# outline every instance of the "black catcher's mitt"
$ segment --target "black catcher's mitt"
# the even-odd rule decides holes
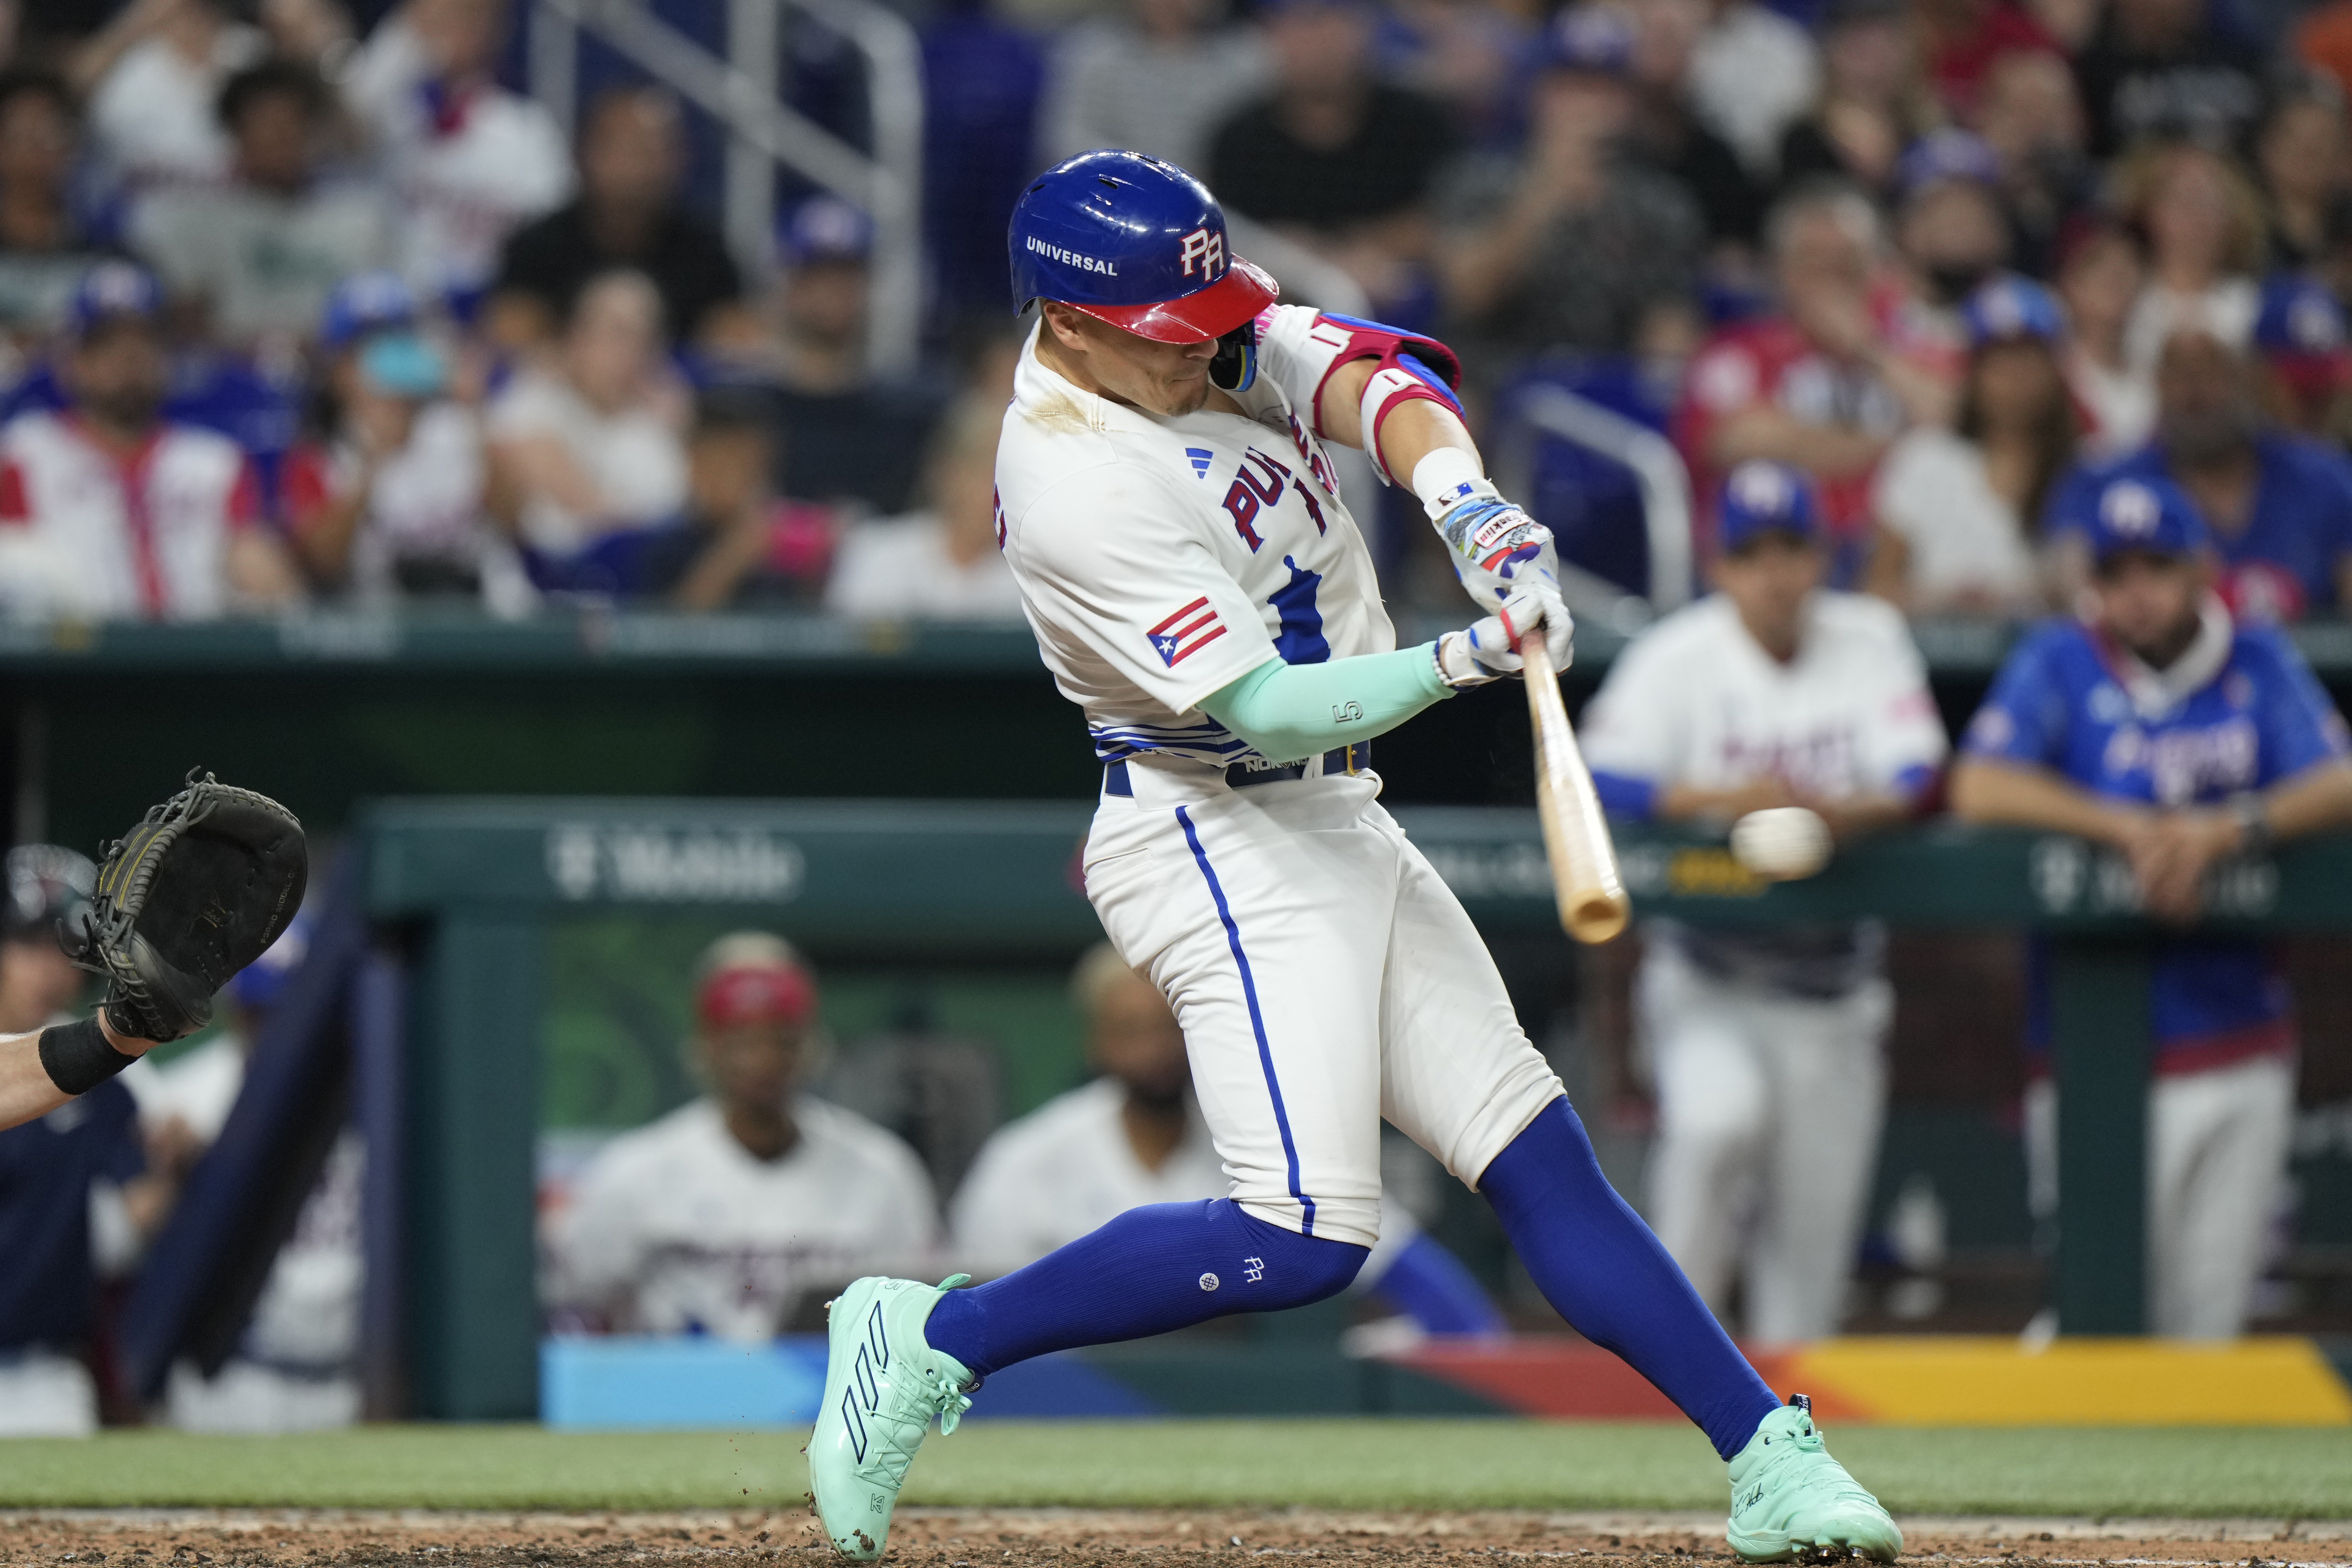
[[[164,1042],[195,1031],[210,1021],[214,993],[273,945],[300,907],[308,875],[307,846],[299,823],[285,808],[260,794],[223,785],[198,768],[179,793],[149,811],[123,840],[104,848],[91,904],[71,923],[60,923],[60,938],[78,965],[110,979],[104,1004],[109,1021],[122,1035]]]

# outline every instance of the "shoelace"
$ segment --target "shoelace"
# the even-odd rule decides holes
[[[1803,1428],[1790,1438],[1785,1451],[1790,1457],[1776,1461],[1781,1465],[1805,1463],[1805,1456],[1814,1457],[1835,1472],[1837,1479],[1832,1490],[1836,1500],[1866,1500],[1875,1504],[1875,1499],[1857,1483],[1837,1460],[1828,1455],[1818,1427],[1809,1422]]]

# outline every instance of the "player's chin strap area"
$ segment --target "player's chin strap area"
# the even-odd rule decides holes
[[[1257,359],[1257,337],[1255,322],[1254,319],[1219,338],[1217,351],[1211,362],[1209,375],[1212,384],[1219,390],[1231,393],[1246,390],[1255,380]]]

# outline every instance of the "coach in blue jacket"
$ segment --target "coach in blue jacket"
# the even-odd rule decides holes
[[[1949,794],[1961,817],[2073,833],[2123,852],[2150,915],[2186,928],[2200,915],[2204,874],[2220,861],[2352,821],[2352,771],[2344,724],[2291,643],[2273,627],[2237,624],[2212,588],[2214,558],[2208,531],[2185,495],[2159,475],[2115,477],[2096,497],[2084,528],[2093,567],[2085,620],[2049,622],[2012,653],[1967,734]],[[2293,1005],[2271,943],[2181,931],[2158,942],[2151,981],[2155,1082],[2149,1111],[2150,1329],[2161,1334],[2221,1339],[2241,1332],[2280,1184],[2294,1104],[2296,1033]],[[2036,947],[2029,1028],[2028,1155],[2037,1207],[2055,1203],[2055,1100],[2047,1068],[2048,1001]]]

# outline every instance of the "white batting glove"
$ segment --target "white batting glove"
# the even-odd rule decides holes
[[[1572,653],[1573,622],[1556,588],[1543,582],[1524,587],[1511,595],[1495,613],[1459,632],[1446,633],[1438,640],[1435,657],[1440,679],[1459,690],[1521,673],[1525,664],[1517,646],[1524,638],[1541,637],[1556,670],[1567,667]]]
[[[1447,546],[1450,559],[1465,590],[1483,609],[1496,611],[1513,592],[1535,581],[1557,586],[1559,570],[1555,544],[1549,531],[1521,508],[1503,498],[1492,484],[1481,480],[1467,496],[1431,510],[1432,519]]]

